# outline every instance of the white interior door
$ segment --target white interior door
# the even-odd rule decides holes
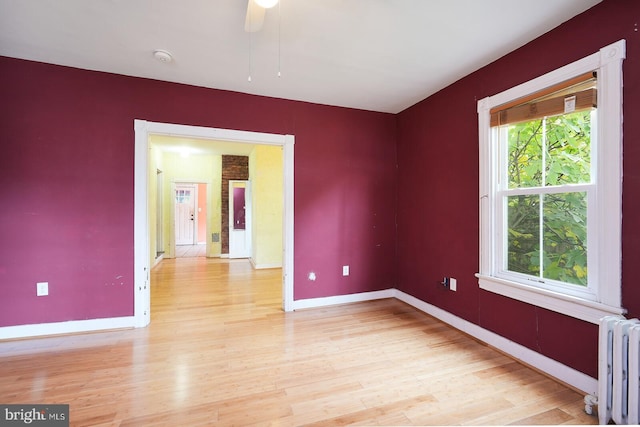
[[[229,258],[249,258],[251,254],[251,204],[250,181],[241,180],[243,181],[229,181]]]
[[[196,189],[196,185],[176,185],[175,190],[175,245],[191,245],[195,244],[195,211]]]

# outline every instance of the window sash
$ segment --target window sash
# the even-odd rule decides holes
[[[496,190],[496,196],[498,198],[507,196],[530,195],[540,195],[566,193],[586,192],[595,190],[596,185],[592,183],[590,184],[567,184],[555,186],[533,187],[525,187],[506,189]]]
[[[522,273],[515,272],[504,269],[497,272],[496,277],[511,282],[519,283],[533,287],[542,289],[553,292],[584,299],[588,301],[597,302],[597,292],[591,287],[582,287],[578,285],[574,285],[563,282],[545,278],[540,278]]]
[[[497,277],[529,285],[584,298],[591,301],[597,301],[599,288],[598,277],[597,225],[598,221],[597,211],[594,207],[594,202],[597,186],[593,184],[568,184],[562,186],[527,188],[496,191],[494,212],[496,212],[494,225],[496,238],[493,262],[493,270]],[[587,203],[587,263],[588,273],[586,286],[517,272],[508,269],[508,229],[507,200],[509,196],[527,195],[542,196],[550,194],[564,194],[567,193],[586,193]],[[543,248],[538,248],[542,254]]]
[[[546,182],[546,165],[543,154],[541,166],[543,174],[541,185],[533,186],[510,187],[509,171],[511,158],[509,154],[509,140],[508,136],[510,125],[491,127],[491,144],[497,151],[496,168],[495,213],[496,217],[495,221],[496,232],[499,237],[496,244],[495,263],[494,270],[499,277],[575,296],[593,301],[597,301],[597,251],[591,250],[597,242],[597,229],[592,225],[597,223],[597,210],[590,208],[594,205],[597,175],[595,167],[595,161],[597,149],[597,131],[598,110],[593,108],[591,104],[585,104],[584,107],[592,110],[591,117],[590,154],[591,160],[590,182],[549,185]],[[543,200],[546,195],[584,193],[586,197],[587,209],[586,216],[587,270],[586,285],[572,283],[570,279],[566,281],[558,279],[544,278],[551,270],[544,267],[543,256],[547,255],[555,258],[552,252],[547,252],[545,244],[551,242],[544,237],[546,218],[543,214]],[[539,275],[509,269],[510,251],[510,236],[508,199],[516,196],[536,196],[540,198],[539,226],[535,232],[538,242],[537,249],[539,253]],[[564,99],[555,96],[556,92],[549,99],[556,101],[557,115],[564,114]],[[546,109],[540,117],[528,117],[526,121],[545,120],[550,112]],[[555,89],[562,93],[562,87],[556,85]],[[543,142],[542,150],[546,150],[546,143]],[[578,110],[577,108],[567,114],[572,114]],[[541,135],[544,142],[545,136]]]

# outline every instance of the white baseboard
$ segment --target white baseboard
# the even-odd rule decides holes
[[[388,298],[394,298],[394,289],[389,289],[387,290],[377,291],[354,294],[317,298],[298,300],[293,301],[293,310],[321,307],[326,306],[357,302]]]
[[[131,328],[136,327],[135,318],[134,316],[127,317],[107,318],[60,322],[37,324],[23,325],[0,327],[0,340],[23,338],[51,335],[74,333],[90,332],[113,329]]]
[[[161,263],[161,262],[164,258],[164,253],[161,254],[161,255],[155,258],[152,268],[156,267],[157,265]]]
[[[272,263],[268,264],[255,264],[254,267],[256,269],[269,269],[282,268],[282,264],[280,263]]]
[[[250,262],[253,268],[256,269],[265,269],[282,268],[282,263],[270,263],[256,264],[254,259],[250,257]]]
[[[597,395],[598,384],[597,380],[583,373],[499,335],[412,296],[394,288],[394,297],[412,306],[493,347],[577,389],[587,394]]]

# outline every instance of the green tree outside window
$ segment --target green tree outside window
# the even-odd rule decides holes
[[[507,195],[505,199],[507,210],[507,270],[530,275],[540,279],[550,279],[583,286],[587,286],[587,194],[583,191],[571,191],[570,186],[556,192],[551,188],[572,184],[588,184],[591,180],[591,111],[587,110],[532,121],[508,125],[508,153],[507,176],[509,190],[515,190],[539,187],[552,190],[539,194]]]

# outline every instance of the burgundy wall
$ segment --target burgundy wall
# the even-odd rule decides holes
[[[398,115],[398,288],[421,299],[590,375],[597,378],[597,326],[481,290],[474,275],[478,270],[478,173],[478,139],[477,100],[495,94],[595,52],[607,45],[623,38],[627,40],[627,58],[624,63],[624,119],[623,252],[623,304],[632,316],[640,316],[640,285],[636,279],[640,274],[640,170],[640,82],[640,2],[629,0],[606,0],[598,5],[512,53],[470,75]],[[444,275],[458,279],[458,292],[451,292],[438,285]]]
[[[396,119],[394,115],[289,101],[81,70],[0,57],[0,121],[2,152],[0,159],[0,326],[4,326],[133,315],[133,221],[134,119],[295,135],[295,299],[310,298],[385,289],[395,285],[395,171]],[[37,281],[49,281],[50,296],[36,298]],[[351,264],[351,276],[343,278],[341,274],[343,264]],[[308,271],[315,271],[319,279],[312,283],[306,279]]]

